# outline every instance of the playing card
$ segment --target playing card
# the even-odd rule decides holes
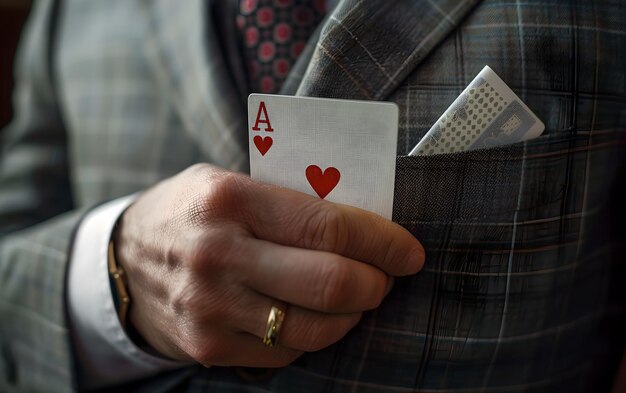
[[[251,94],[248,101],[249,136],[251,177],[260,181],[297,190],[332,202],[343,203],[371,211],[389,219],[392,215],[398,119],[398,107],[392,103],[256,94]]]
[[[493,70],[486,66],[445,112],[408,155],[427,155],[457,152],[506,145],[534,138],[540,135],[544,129],[544,125],[541,121],[497,75]]]

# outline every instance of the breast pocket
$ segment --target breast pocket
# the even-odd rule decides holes
[[[601,164],[611,155],[601,151],[594,153],[586,138],[544,135],[534,140],[496,148],[430,156],[397,156],[393,219],[408,229],[430,250],[463,248],[486,252],[500,250],[504,253],[511,248],[544,249],[559,248],[578,240],[583,209],[603,203],[597,190],[608,187],[608,162]],[[556,267],[555,258],[543,258],[545,262],[537,261],[531,268]],[[589,193],[589,184],[594,184],[594,191]],[[563,260],[563,255],[556,259]]]
[[[476,222],[484,219],[489,215],[490,219],[503,220],[511,219],[516,206],[514,200],[518,198],[523,165],[524,144],[518,144],[507,147],[429,156],[397,156],[395,191],[394,196],[394,221],[410,225],[417,222],[428,223],[445,223]]]

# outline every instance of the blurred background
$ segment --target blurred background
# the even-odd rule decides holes
[[[0,128],[4,127],[9,121],[12,115],[11,100],[11,91],[13,84],[13,64],[15,52],[22,27],[30,9],[31,1],[27,0],[0,0]]]

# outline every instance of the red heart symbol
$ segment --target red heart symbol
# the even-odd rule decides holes
[[[253,141],[262,156],[264,156],[273,144],[273,140],[270,136],[262,137],[257,135],[253,139]]]
[[[306,176],[311,186],[321,199],[324,199],[337,185],[340,179],[340,173],[335,167],[329,167],[323,172],[317,165],[311,165],[306,168]]]

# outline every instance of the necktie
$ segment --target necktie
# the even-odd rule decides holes
[[[307,41],[323,18],[325,11],[325,0],[240,0],[236,21],[242,44],[243,57],[246,64],[250,92],[273,93],[277,92],[287,76],[293,64],[304,48]]]

